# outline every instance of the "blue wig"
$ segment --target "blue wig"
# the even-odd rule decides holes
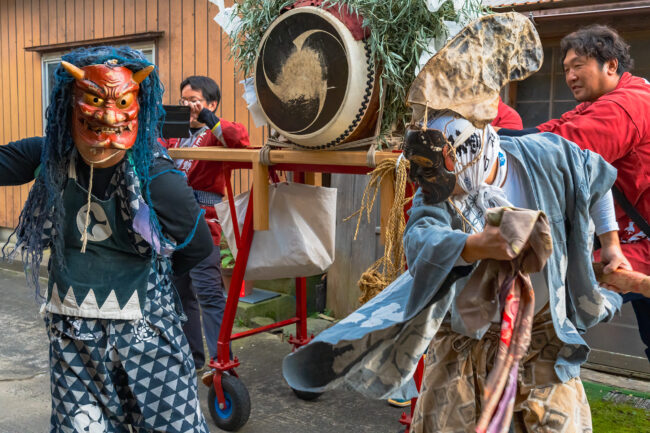
[[[19,218],[19,222],[14,232],[17,236],[16,251],[20,249],[25,270],[28,280],[36,289],[37,295],[40,295],[38,280],[39,268],[42,261],[44,248],[50,246],[58,261],[65,266],[63,255],[63,229],[65,217],[62,195],[68,176],[68,169],[75,146],[71,135],[72,101],[74,78],[60,65],[55,72],[55,82],[46,112],[47,126],[41,156],[40,170]],[[144,198],[150,209],[150,224],[160,240],[165,240],[150,198],[149,185],[151,180],[150,169],[155,153],[164,151],[158,140],[165,113],[162,104],[163,89],[156,67],[140,85],[138,99],[140,106],[137,137],[134,145],[127,153],[126,158],[132,161],[141,184]],[[78,49],[64,55],[61,59],[79,67],[104,63],[110,60],[117,60],[116,66],[122,66],[136,72],[150,65],[141,52],[127,47],[95,47]]]

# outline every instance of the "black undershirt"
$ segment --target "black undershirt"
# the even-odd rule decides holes
[[[539,129],[532,127],[534,128],[528,128],[520,130],[502,128],[497,131],[498,135],[505,136],[521,136],[540,133]]]
[[[187,184],[186,178],[175,172],[167,172],[155,178],[150,185],[151,200],[165,233],[181,244],[194,229],[200,209],[191,190]],[[0,186],[25,184],[35,179],[35,169],[39,166],[43,137],[32,137],[0,146]],[[184,248],[173,253],[173,270],[178,275],[187,272],[212,252],[212,238],[208,227],[204,219],[200,217],[193,240]],[[111,167],[94,169],[92,193],[97,198],[104,199],[113,174],[117,168],[117,164]],[[80,158],[76,165],[78,181],[82,187],[87,188],[90,169]],[[154,162],[150,171],[151,175],[174,168],[172,162],[158,157]]]

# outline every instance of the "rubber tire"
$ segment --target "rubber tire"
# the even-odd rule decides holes
[[[302,400],[307,401],[311,401],[317,399],[323,393],[315,392],[302,391],[292,388],[292,390],[297,397]]]
[[[210,387],[208,398],[208,406],[210,414],[214,422],[220,429],[228,431],[237,431],[248,421],[251,409],[251,403],[249,394],[243,383],[237,378],[228,374],[223,374],[221,378],[222,382],[222,386],[227,407],[223,412],[218,409],[218,404],[214,385]]]

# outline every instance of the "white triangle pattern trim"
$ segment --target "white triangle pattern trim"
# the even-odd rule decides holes
[[[112,319],[125,320],[134,320],[143,318],[140,306],[138,292],[135,291],[124,307],[120,309],[115,292],[112,290],[101,308],[99,308],[94,291],[91,288],[86,297],[80,305],[77,302],[72,287],[69,288],[65,297],[61,301],[56,283],[52,287],[52,296],[46,305],[45,310],[52,313],[87,318]]]

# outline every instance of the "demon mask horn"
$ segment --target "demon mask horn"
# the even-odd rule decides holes
[[[132,80],[137,83],[139,84],[146,79],[149,74],[154,70],[155,66],[154,65],[150,65],[146,67],[133,74]]]
[[[85,72],[80,68],[70,63],[65,61],[61,61],[61,64],[66,71],[77,80],[83,80],[85,76]]]

